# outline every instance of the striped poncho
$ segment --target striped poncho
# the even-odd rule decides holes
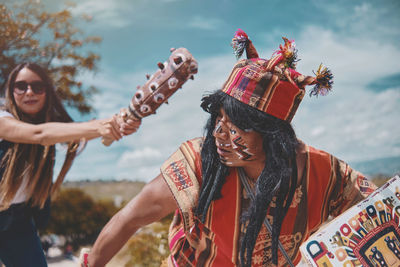
[[[161,166],[161,172],[173,195],[176,200],[178,207],[170,227],[169,240],[171,254],[168,260],[168,266],[239,266],[239,252],[241,231],[245,231],[245,224],[240,224],[240,217],[242,213],[242,204],[245,194],[236,168],[231,168],[221,192],[223,197],[211,203],[205,222],[201,223],[194,213],[196,207],[202,180],[201,169],[201,150],[202,138],[196,138],[182,144],[178,150]],[[303,176],[297,186],[293,201],[283,222],[279,238],[295,265],[302,259],[299,250],[300,245],[327,220],[329,216],[336,216],[365,197],[375,189],[374,185],[366,180],[364,176],[353,170],[345,163],[325,152],[306,146],[307,156]],[[265,266],[271,263],[271,236],[263,224],[259,233],[253,253],[252,266]],[[283,256],[279,251],[278,258],[279,266],[287,265]],[[267,216],[272,223],[271,213],[274,207],[273,202],[269,208]]]

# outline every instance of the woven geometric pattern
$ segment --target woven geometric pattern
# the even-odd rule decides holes
[[[234,67],[229,77],[223,87],[222,91],[238,100],[259,110],[283,120],[290,122],[294,115],[305,93],[305,89],[300,89],[297,85],[284,79],[284,76],[272,70],[268,60],[257,58],[251,59],[244,59],[237,62]],[[293,70],[289,72],[291,76],[301,75]]]

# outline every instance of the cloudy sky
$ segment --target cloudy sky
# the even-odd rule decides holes
[[[76,0],[76,6],[70,10],[76,17],[84,13],[93,16],[93,21],[88,24],[81,25],[87,35],[100,35],[103,39],[101,44],[93,48],[102,57],[99,70],[95,75],[82,74],[87,85],[96,85],[101,91],[92,101],[97,112],[88,117],[102,118],[110,116],[128,105],[137,85],[145,83],[145,73],[151,74],[157,69],[156,63],[168,59],[170,47],[186,47],[198,61],[199,71],[194,81],[190,80],[169,100],[170,104],[162,106],[155,115],[144,119],[139,132],[105,148],[98,139],[90,142],[84,152],[79,156],[67,177],[69,181],[81,179],[129,179],[147,181],[158,174],[160,165],[183,141],[203,134],[203,126],[207,116],[199,107],[201,96],[221,87],[236,60],[229,44],[237,28],[241,28],[248,33],[261,57],[268,59],[282,41],[281,36],[296,40],[299,58],[298,69],[302,74],[311,75],[321,62],[331,68],[335,78],[334,90],[327,96],[315,98],[305,97],[293,121],[294,127],[299,137],[312,146],[325,150],[350,163],[387,157],[400,157],[400,110],[400,5],[399,1],[316,1],[311,0],[287,1],[185,0],[112,0]],[[59,2],[47,0],[45,4],[52,9],[64,8]],[[87,118],[74,113],[74,119],[80,121]]]

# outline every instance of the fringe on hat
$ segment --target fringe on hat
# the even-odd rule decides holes
[[[257,58],[259,57],[257,52],[254,46],[248,36],[243,30],[239,29],[235,32],[235,33],[234,37],[231,42],[231,45],[234,51],[234,53],[236,57],[236,59],[239,59],[242,55],[244,51],[245,49],[246,51],[247,57],[248,59],[253,58]]]
[[[316,75],[315,80],[316,78],[316,84],[310,92],[310,96],[316,96],[320,95],[324,96],[327,95],[332,88],[333,80],[334,77],[330,70],[321,63],[318,68],[317,72],[312,72]]]
[[[282,59],[286,68],[296,69],[296,64],[300,59],[297,58],[297,51],[296,47],[295,42],[294,40],[290,40],[285,37],[281,37],[284,41],[284,45],[279,45],[279,50],[275,51],[273,55],[275,54],[279,54],[283,57]]]

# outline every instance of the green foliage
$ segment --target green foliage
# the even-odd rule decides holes
[[[50,222],[46,232],[64,236],[65,236],[68,242],[72,244],[75,250],[82,245],[93,244],[101,230],[110,219],[117,211],[117,209],[111,201],[107,202],[103,201],[96,202],[89,196],[79,189],[67,189],[61,191],[56,199],[52,202]]]
[[[79,188],[75,187],[64,187],[59,193],[56,199],[52,202],[50,222],[45,232],[40,234],[48,234],[52,233],[65,237],[67,242],[71,244],[76,252],[80,247],[93,245],[97,237],[101,230],[105,225],[118,210],[111,201],[107,201],[101,200],[97,201]],[[172,214],[155,223],[142,228],[134,235],[130,239],[121,251],[116,255],[117,261],[117,265],[109,264],[111,266],[127,266],[131,267],[140,266],[146,266],[150,267],[155,266],[159,267],[161,262],[167,258],[169,254],[168,236],[169,226],[172,220]],[[135,183],[136,186],[142,187],[144,185]],[[109,188],[111,183],[106,183]]]
[[[167,258],[169,254],[168,237],[169,226],[171,222],[172,218],[172,214],[159,221],[143,228],[132,237],[128,242],[128,252],[130,259],[125,265],[127,267],[140,267],[138,266],[159,267],[161,262]]]
[[[89,102],[91,95],[97,91],[93,86],[85,87],[79,79],[79,75],[84,71],[95,71],[100,56],[86,49],[88,45],[101,42],[101,38],[93,36],[85,37],[82,31],[73,25],[80,20],[90,21],[90,16],[83,16],[79,19],[72,16],[68,8],[57,12],[47,12],[39,0],[28,0],[23,3],[11,5],[12,1],[8,4],[0,3],[0,88],[3,89],[8,74],[17,64],[28,61],[37,63],[48,69],[55,82],[58,94],[65,103],[83,113],[89,113],[92,109]]]

